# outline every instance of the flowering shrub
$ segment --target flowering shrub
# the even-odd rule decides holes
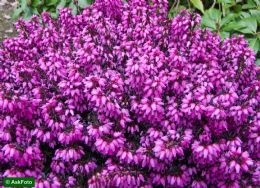
[[[0,177],[36,177],[36,187],[171,187],[191,187],[196,188],[213,187],[255,187],[260,184],[260,115],[258,102],[260,98],[258,77],[259,71],[254,63],[255,59],[253,51],[249,49],[246,41],[240,36],[222,41],[218,35],[199,28],[200,17],[184,10],[172,20],[167,18],[167,0],[155,0],[148,2],[141,0],[132,0],[125,4],[120,1],[100,0],[93,5],[87,8],[79,15],[72,15],[69,9],[61,10],[59,18],[53,21],[48,13],[43,13],[40,19],[34,16],[29,23],[22,20],[17,22],[18,37],[5,40],[0,51]]]

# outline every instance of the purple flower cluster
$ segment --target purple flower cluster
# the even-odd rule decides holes
[[[222,41],[219,35],[200,28],[200,16],[184,10],[172,20],[167,18],[167,0],[131,0],[126,3],[116,0],[98,0],[79,15],[73,15],[69,9],[62,9],[57,20],[52,19],[48,13],[42,13],[41,18],[33,17],[28,23],[20,19],[17,24],[18,36],[3,41],[0,51],[0,177],[36,177],[36,188],[81,187],[99,188],[106,187],[141,187],[146,188],[157,187],[190,187],[195,188],[218,187],[224,188],[249,187],[260,186],[260,113],[259,70],[254,63],[255,55],[241,35]]]

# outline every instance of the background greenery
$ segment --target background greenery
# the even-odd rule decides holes
[[[51,13],[52,17],[56,18],[58,15],[58,10],[61,8],[68,7],[72,8],[74,14],[76,14],[81,10],[79,9],[83,9],[88,6],[94,2],[94,0],[19,0],[19,3],[16,10],[14,11],[13,18],[16,19],[20,17],[22,17],[27,20],[34,14],[39,14],[43,12],[43,11],[47,11]]]
[[[234,34],[243,34],[249,43],[251,48],[253,49],[257,55],[257,64],[260,65],[260,0],[169,0],[169,10],[168,17],[174,17],[177,13],[183,9],[188,9],[195,12],[200,13],[202,17],[202,27],[210,29],[211,31],[219,33],[223,40],[224,39]],[[71,7],[75,15],[82,9],[88,6],[94,2],[94,0],[19,0],[19,4],[17,8],[14,12],[13,17],[15,19],[22,17],[25,19],[29,19],[33,14],[39,14],[44,11],[49,11],[55,19],[58,15],[59,8],[67,7]]]

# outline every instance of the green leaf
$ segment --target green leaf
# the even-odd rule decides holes
[[[66,0],[61,0],[57,6],[56,9],[57,10],[61,9],[59,8],[64,8],[66,6],[67,2]]]
[[[217,0],[218,3],[224,3],[229,4],[234,2],[234,0]]]
[[[27,0],[27,6],[30,6],[32,2],[31,0]]]
[[[257,58],[256,61],[256,63],[259,67],[260,65],[260,58]]]
[[[24,16],[22,17],[26,20],[29,20],[32,15],[33,15],[32,11],[28,6],[24,12]]]
[[[246,34],[252,34],[256,33],[257,27],[257,23],[256,19],[251,17],[252,18],[247,18],[243,19],[240,21],[239,21],[241,25],[243,25],[244,28],[243,29],[239,29],[238,31],[243,33]]]
[[[173,6],[172,6],[168,12],[168,18],[173,18],[174,16],[175,11],[176,12]]]
[[[47,6],[56,5],[58,2],[58,0],[46,0],[46,4]]]
[[[90,5],[91,5],[91,1],[89,0],[78,0],[78,4],[80,8],[85,8]]]
[[[249,10],[253,18],[254,17],[257,21],[260,26],[260,10],[252,9],[253,10]]]
[[[210,18],[211,19],[219,22],[221,19],[221,13],[218,9],[212,8],[208,10],[207,9],[207,13]]]
[[[177,15],[180,11],[186,9],[186,7],[181,5],[177,8],[179,9],[176,9],[173,5],[171,8],[168,13],[168,17],[171,18],[172,18]]]
[[[72,1],[69,5],[69,6],[72,10],[72,12],[75,16],[77,13],[77,7]]]
[[[51,18],[56,18],[54,19],[58,18],[58,13],[56,12],[52,12],[49,14],[53,17]]]
[[[13,11],[12,19],[16,19],[20,16],[23,11],[23,10],[20,6],[20,8],[15,9],[14,13]]]
[[[241,7],[244,9],[251,9],[256,7],[257,5],[255,2],[255,0],[247,0],[246,3]]]
[[[222,28],[223,31],[232,32],[230,31],[238,30],[242,28],[243,28],[243,24],[242,26],[239,22],[232,22]]]
[[[32,0],[32,2],[31,6],[36,8],[37,7],[41,5],[42,3],[42,1],[40,0]]]
[[[260,7],[260,1],[258,0],[254,0],[254,1],[258,7],[259,5]]]
[[[49,7],[45,6],[43,6],[42,9],[44,11],[48,11]]]
[[[256,38],[250,38],[252,39],[248,39],[249,44],[250,48],[252,48],[254,51],[256,55],[258,51],[259,51],[260,45],[260,40]]]
[[[251,14],[251,15],[259,17],[260,15],[260,10],[256,9],[253,9],[249,10]]]
[[[250,18],[251,17],[250,13],[246,12],[241,12],[239,13],[241,18]]]
[[[228,31],[228,32],[232,31],[236,31],[240,32],[244,34],[252,34],[256,33],[257,28],[257,24],[256,19],[251,17],[252,18],[246,18],[242,19],[239,21],[234,21],[228,24],[221,29],[224,31]]]
[[[233,7],[234,11],[234,12],[239,13],[242,9],[242,5],[238,5],[240,4],[236,5]]]
[[[54,7],[49,7],[48,12],[52,13],[56,13],[56,8]]]
[[[209,17],[205,17],[203,16],[202,20],[202,24],[203,28],[209,28],[211,30],[216,30],[217,29],[216,25],[216,21],[215,23],[214,20],[209,19]]]
[[[221,5],[218,5],[223,7],[221,8],[224,8],[226,13],[229,13],[230,12],[230,8],[236,6],[237,4],[236,5],[236,0],[217,0],[217,2]]]
[[[191,2],[193,5],[195,7],[203,13],[204,13],[204,8],[203,4],[201,0],[191,0]]]
[[[206,11],[205,12],[205,13],[202,18],[202,25],[206,27],[210,28],[214,30],[217,30],[218,29],[217,26],[220,22],[221,20],[221,12],[218,10],[214,8],[212,8]]]
[[[27,0],[21,0],[21,7],[23,11],[26,11],[27,7],[28,8],[27,4]]]
[[[32,13],[38,15],[39,13],[37,9],[38,8],[32,8]]]
[[[220,25],[222,27],[231,22],[232,21],[233,21],[239,16],[237,14],[231,13],[229,14],[222,19]]]
[[[225,39],[230,37],[230,33],[228,32],[223,32],[225,31],[221,32],[220,31],[220,35],[222,39]]]
[[[243,6],[242,4],[242,9],[250,9],[255,8],[255,5],[253,4],[244,4]]]

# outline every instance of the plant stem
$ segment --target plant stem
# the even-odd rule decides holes
[[[175,7],[178,12],[178,8],[180,1],[180,0],[177,0],[177,2],[176,7]]]
[[[216,3],[216,0],[214,0],[213,4],[212,4],[211,8],[214,8]]]
[[[222,3],[222,5],[223,17],[225,17],[225,3]]]
[[[190,10],[191,7],[190,0],[187,0],[187,3]]]

